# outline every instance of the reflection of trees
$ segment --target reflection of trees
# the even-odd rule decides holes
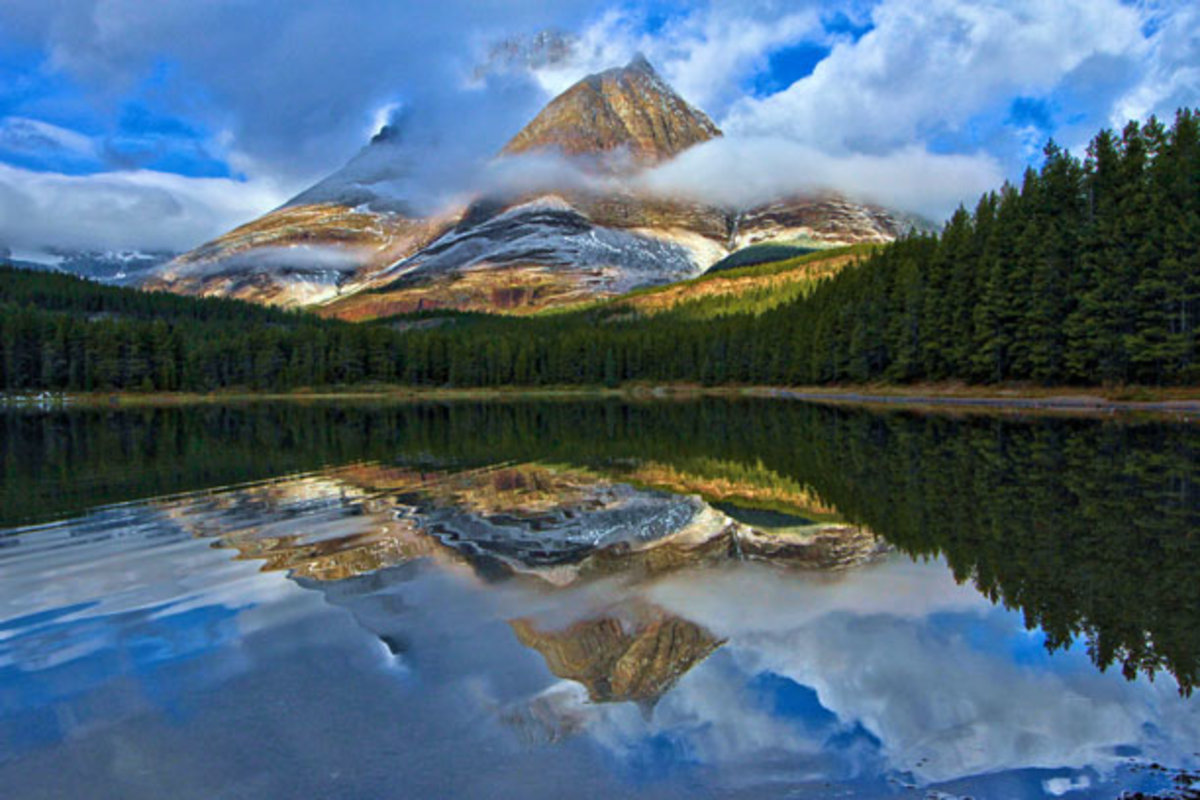
[[[921,555],[944,554],[959,581],[969,579],[992,600],[1023,611],[1027,626],[1041,626],[1052,650],[1083,637],[1094,660],[1102,669],[1118,662],[1127,676],[1167,669],[1188,693],[1196,682],[1200,642],[1200,584],[1195,577],[1200,558],[1199,432],[1185,427],[1057,421],[1017,422],[980,419],[842,414],[827,413],[830,423],[817,428],[814,444],[824,443],[816,486],[846,514],[869,525],[906,551]]]
[[[1160,422],[929,416],[831,409],[788,402],[706,402],[653,404],[577,403],[412,405],[386,408],[284,405],[6,415],[0,425],[0,497],[5,525],[52,508],[57,516],[101,503],[216,485],[364,459],[380,459],[424,468],[461,469],[513,461],[570,464],[623,480],[809,516],[820,506],[884,536],[912,555],[944,555],[959,580],[970,580],[992,599],[1023,611],[1028,624],[1042,626],[1053,649],[1082,638],[1099,667],[1119,664],[1127,675],[1169,670],[1189,692],[1197,680],[1200,649],[1200,428]]]

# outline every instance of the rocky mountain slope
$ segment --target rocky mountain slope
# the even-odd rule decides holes
[[[639,54],[626,66],[586,77],[557,97],[506,145],[502,153],[508,155],[555,150],[567,156],[589,159],[608,169],[651,166],[668,159],[692,146],[721,135],[720,131],[704,113],[686,103],[658,75],[646,59]]]
[[[407,199],[415,194],[409,154],[398,131],[385,127],[347,166],[272,212],[178,258],[157,270],[145,286],[190,294],[231,296],[265,303],[315,307],[321,314],[359,320],[436,308],[518,313],[621,294],[635,288],[668,284],[695,277],[733,250],[762,241],[796,240],[819,246],[893,240],[911,221],[884,209],[852,203],[836,196],[802,197],[747,211],[652,195],[632,189],[636,175],[722,133],[709,118],[677,95],[641,55],[627,65],[584,78],[555,99],[504,147],[494,162],[522,175],[523,159],[544,158],[555,164],[562,177],[531,187],[481,190],[474,199],[432,215],[419,213]]]

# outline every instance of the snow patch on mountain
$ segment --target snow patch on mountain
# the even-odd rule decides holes
[[[637,287],[678,281],[701,273],[688,249],[676,243],[628,231],[597,227],[560,197],[551,196],[527,202],[481,220],[466,220],[415,255],[390,267],[384,274],[401,280],[431,277],[449,271],[466,269],[479,265],[534,264],[552,266],[559,265],[586,270],[617,269],[610,279],[611,291],[623,292]]]

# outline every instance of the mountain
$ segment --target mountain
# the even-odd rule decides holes
[[[721,132],[703,112],[691,106],[674,92],[658,75],[644,56],[638,55],[626,66],[586,77],[555,98],[502,149],[505,156],[557,150],[566,156],[609,160],[609,166],[621,165],[652,166],[668,159],[692,146],[719,136]]]
[[[634,188],[632,178],[696,145],[723,135],[710,119],[675,93],[640,54],[625,66],[585,77],[553,100],[504,146],[491,166],[522,176],[551,170],[535,188],[491,188],[435,214],[422,213],[411,199],[430,194],[415,177],[413,153],[402,126],[386,126],[343,168],[274,211],[184,255],[156,270],[145,287],[198,295],[221,295],[280,305],[314,307],[320,314],[358,321],[435,308],[520,313],[619,295],[638,288],[668,284],[695,277],[736,249],[766,241],[785,240],[813,247],[892,240],[912,222],[885,209],[855,204],[834,195],[793,198],[758,209],[742,210],[647,194]]]
[[[72,250],[61,248],[52,248],[24,260],[13,259],[11,251],[6,247],[0,246],[0,262],[24,269],[68,273],[111,285],[128,285],[135,284],[164,264],[176,257],[177,253],[165,252]]]

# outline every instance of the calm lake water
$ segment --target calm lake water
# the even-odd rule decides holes
[[[513,798],[712,797],[1115,798],[1128,789],[1163,793],[1200,766],[1200,584],[1200,426],[1162,422],[866,413],[791,402],[707,402],[665,404],[561,403],[374,406],[279,405],[119,411],[9,412],[0,415],[0,788],[3,798]]]

